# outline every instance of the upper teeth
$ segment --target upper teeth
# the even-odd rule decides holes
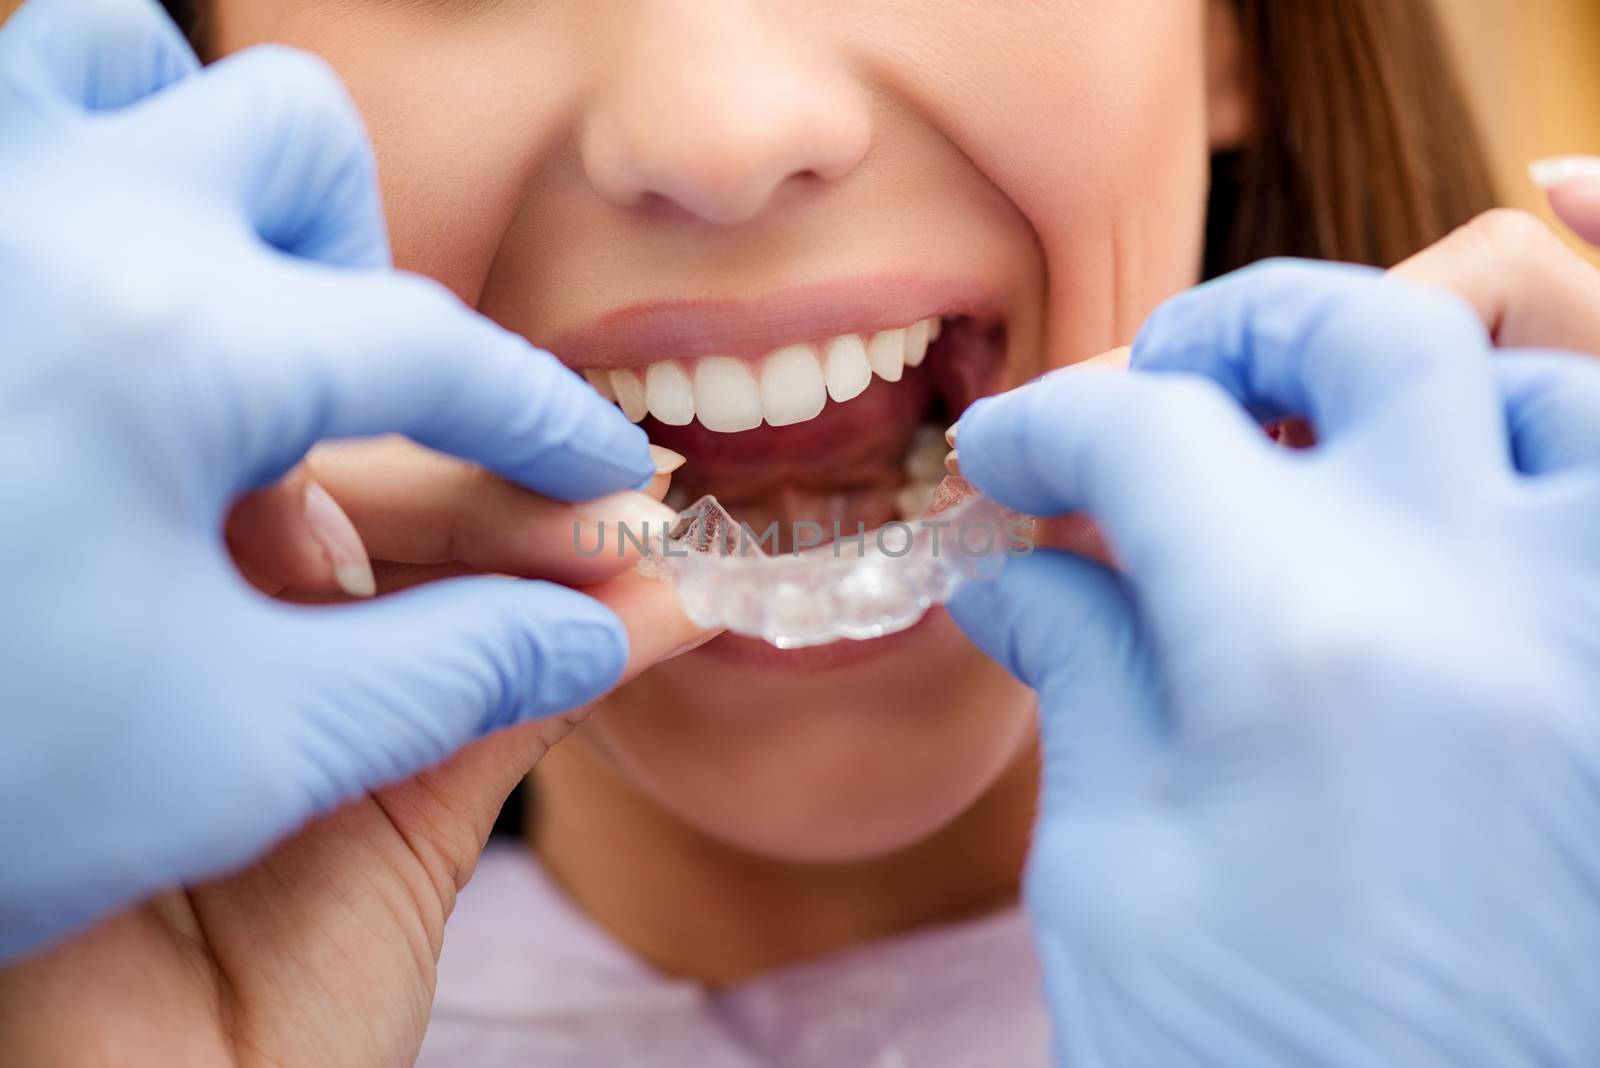
[[[818,417],[829,397],[840,403],[853,399],[868,387],[874,374],[892,383],[902,378],[903,368],[921,365],[932,341],[938,339],[943,321],[936,316],[905,327],[868,335],[846,334],[818,344],[788,345],[754,361],[714,356],[688,360],[664,360],[639,368],[584,372],[598,391],[620,404],[627,416],[637,423],[649,414],[666,425],[683,426],[698,418],[707,430],[730,433],[754,429],[764,421],[773,426],[793,425]]]

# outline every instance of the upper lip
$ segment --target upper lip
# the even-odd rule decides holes
[[[905,326],[932,316],[1000,318],[997,299],[973,282],[891,276],[839,281],[791,289],[758,300],[680,300],[635,304],[611,311],[586,326],[555,339],[550,347],[570,366],[580,369],[612,369],[635,367],[665,359],[716,356],[755,359],[785,345],[813,342],[851,333],[868,333]]]

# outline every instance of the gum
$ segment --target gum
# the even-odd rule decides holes
[[[673,582],[684,610],[697,625],[761,639],[781,649],[798,649],[848,640],[870,640],[905,630],[919,622],[933,606],[945,603],[967,582],[993,580],[1003,567],[1008,551],[1021,551],[1032,537],[1032,521],[980,496],[966,481],[951,477],[941,483],[924,517],[887,526],[860,539],[851,531],[840,540],[798,553],[766,554],[755,533],[737,523],[713,496],[703,498],[681,513],[677,525],[663,538],[655,539],[639,570],[652,577]],[[982,540],[968,536],[987,529]]]

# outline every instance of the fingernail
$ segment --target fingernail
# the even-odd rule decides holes
[[[337,585],[349,597],[367,598],[376,594],[376,580],[370,560],[355,526],[333,498],[317,482],[307,483],[304,505],[304,516],[310,533],[323,551],[332,567]]]
[[[945,459],[945,467],[949,474],[960,478],[962,474],[959,461],[959,451],[952,449]]]
[[[952,449],[956,447],[960,423],[959,420],[950,426],[945,433],[945,441]]]
[[[688,654],[702,647],[724,632],[718,631],[698,638],[678,648],[662,657],[660,662],[666,662]]]
[[[1582,156],[1568,156],[1543,159],[1532,162],[1529,166],[1529,173],[1534,183],[1544,189],[1550,189],[1578,179],[1600,180],[1600,157]]]
[[[614,531],[627,531],[639,541],[645,541],[678,523],[678,513],[669,507],[643,494],[635,492],[625,492],[575,506],[579,519],[598,526],[602,524]]]
[[[672,450],[651,443],[649,447],[655,466],[657,476],[671,474],[685,465],[686,457]]]

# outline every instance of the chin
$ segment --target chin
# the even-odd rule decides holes
[[[971,808],[1030,747],[1037,733],[1033,696],[965,640],[948,616],[938,612],[907,633],[839,651],[831,664],[810,651],[797,657],[811,665],[804,670],[775,669],[764,652],[707,648],[656,668],[600,706],[581,732],[584,747],[662,811],[709,838],[754,855],[789,862],[845,863],[889,855],[928,839]]]

